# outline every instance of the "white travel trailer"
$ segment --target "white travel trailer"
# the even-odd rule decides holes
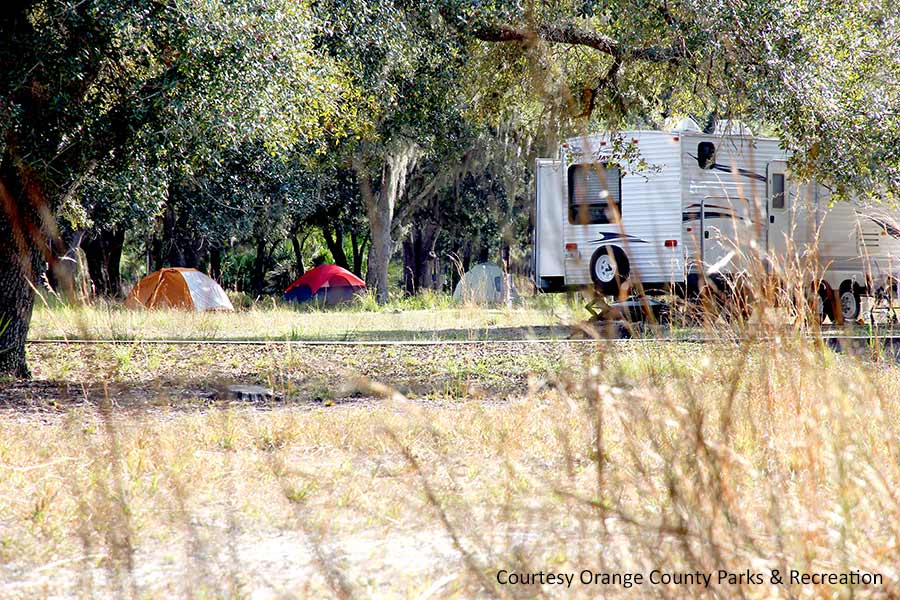
[[[822,185],[795,183],[787,167],[787,156],[776,139],[754,136],[738,122],[721,123],[714,134],[703,134],[693,121],[685,119],[672,131],[630,131],[573,138],[563,145],[556,159],[537,159],[534,246],[534,279],[539,289],[553,292],[592,284],[609,295],[617,293],[623,281],[640,282],[644,291],[696,292],[706,281],[734,277],[761,259],[770,273],[798,272],[787,268],[815,256],[819,270],[814,277],[839,295],[843,317],[854,320],[860,313],[860,297],[895,288],[900,277],[900,225],[897,211],[846,202],[830,203],[830,193]]]

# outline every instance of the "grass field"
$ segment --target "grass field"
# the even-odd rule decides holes
[[[660,596],[763,597],[895,597],[900,595],[900,504],[896,491],[900,482],[900,367],[875,355],[853,359],[796,335],[774,341],[700,344],[643,342],[521,343],[411,346],[151,344],[31,345],[28,353],[35,379],[0,386],[0,597],[266,598],[355,597],[407,598]],[[195,338],[210,321],[213,338],[337,337],[350,332],[415,332],[422,338],[503,327],[559,326],[575,313],[557,307],[498,310],[440,307],[433,312],[304,312],[261,308],[233,315],[131,314],[109,309],[41,309],[35,316],[35,336]],[[500,585],[497,572],[642,572],[643,585]],[[769,570],[841,573],[857,571],[881,574],[882,585],[775,585],[769,581]],[[686,586],[651,584],[645,578],[654,568],[670,573],[765,572],[765,581]],[[222,392],[231,383],[263,384],[275,390],[275,400],[237,401]]]
[[[197,313],[185,311],[127,311],[118,304],[97,303],[91,306],[61,306],[54,303],[36,306],[29,335],[31,339],[102,339],[107,340],[162,339],[238,340],[247,339],[293,340],[394,339],[450,339],[523,338],[536,330],[545,335],[548,329],[583,319],[587,314],[577,300],[554,296],[538,301],[531,299],[508,307],[488,308],[456,304],[446,295],[433,294],[413,299],[399,300],[381,308],[369,301],[344,309],[289,305],[273,301],[261,301],[236,313]]]

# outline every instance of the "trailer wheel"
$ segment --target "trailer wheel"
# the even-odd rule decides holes
[[[839,295],[841,307],[841,311],[844,321],[854,321],[859,317],[861,304],[860,294],[855,290],[852,282],[848,280],[841,284]]]
[[[592,279],[596,287],[605,294],[612,295],[618,295],[628,277],[630,270],[629,262],[623,251],[615,246],[601,246],[594,251],[590,263],[590,270]]]
[[[897,300],[900,299],[900,281],[892,277],[888,280],[888,284],[886,289],[887,297],[892,307]]]
[[[888,318],[888,322],[893,325],[898,323],[897,313],[894,307],[897,300],[900,299],[900,281],[893,277],[889,277],[886,284],[879,292],[876,302],[885,301],[887,305]]]

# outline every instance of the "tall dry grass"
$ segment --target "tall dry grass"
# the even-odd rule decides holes
[[[4,415],[0,421],[2,540],[4,597],[34,597],[46,593],[93,597],[504,597],[628,595],[746,597],[838,596],[889,597],[898,593],[897,503],[900,370],[891,362],[839,354],[806,336],[781,334],[780,338],[695,344],[604,342],[565,351],[562,370],[532,372],[528,386],[506,398],[461,397],[408,400],[387,382],[355,381],[363,405],[215,406],[202,410],[133,408],[125,396],[98,400],[62,414]],[[883,575],[883,587],[775,586],[764,584],[713,585],[709,590],[679,586],[538,588],[497,584],[496,572],[652,571],[763,572],[773,569],[819,572],[864,571]]]

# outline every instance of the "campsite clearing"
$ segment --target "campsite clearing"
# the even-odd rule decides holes
[[[435,296],[430,303],[417,302],[410,307],[401,302],[383,309],[363,310],[353,305],[325,310],[310,303],[299,309],[293,305],[263,302],[239,313],[176,311],[130,311],[114,305],[36,307],[29,332],[29,339],[94,339],[131,340],[152,339],[231,340],[252,339],[277,340],[412,339],[440,339],[523,338],[536,329],[543,334],[549,326],[555,328],[558,338],[570,334],[567,324],[585,319],[587,314],[577,301],[568,302],[562,297],[550,297],[543,303],[536,302],[491,308],[453,304],[445,296]]]
[[[12,598],[86,594],[114,596],[130,587],[141,597],[162,598],[203,589],[215,597],[337,596],[430,597],[488,597],[509,592],[494,577],[498,570],[536,572],[550,565],[554,571],[681,569],[715,564],[739,573],[750,565],[790,561],[804,572],[834,571],[844,564],[883,575],[890,586],[898,556],[892,541],[900,516],[889,492],[900,484],[896,462],[900,369],[840,355],[790,336],[775,344],[614,342],[599,344],[522,343],[407,346],[177,345],[130,343],[81,345],[31,344],[28,349],[36,380],[0,386],[0,596]],[[333,329],[347,318],[410,319],[401,331],[423,326],[421,314],[357,313],[292,313]],[[276,391],[274,400],[234,401],[217,395],[223,385],[262,384]],[[518,312],[462,310],[470,324],[522,317]],[[182,312],[137,313],[160,324],[185,318]],[[597,588],[575,584],[568,596],[595,597]],[[37,316],[45,323],[65,320],[65,310]],[[767,595],[769,587],[744,586],[748,597]],[[844,536],[844,551],[834,552],[834,536]],[[770,506],[776,489],[782,492],[777,513]],[[630,590],[611,588],[604,595],[628,594]]]

